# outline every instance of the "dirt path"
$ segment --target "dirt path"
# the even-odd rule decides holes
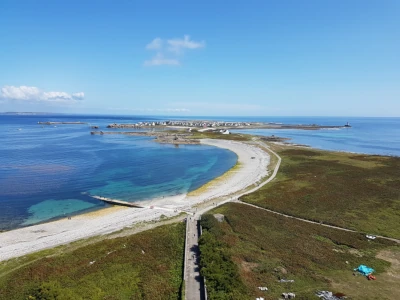
[[[361,233],[361,232],[346,228],[321,223],[314,221],[285,214],[265,208],[252,204],[240,201],[241,200],[235,200],[232,202],[236,202],[245,205],[251,206],[255,208],[259,209],[275,214],[288,218],[290,218],[304,222],[331,228],[344,231],[356,233]],[[400,244],[400,240],[398,239],[382,236],[377,235],[376,237],[379,238],[389,240]]]
[[[344,231],[351,232],[361,233],[361,232],[346,228],[321,223],[302,218],[289,215],[281,213],[255,205],[249,203],[243,202],[235,198],[234,202],[240,203],[246,205],[247,205],[260,209],[285,217],[295,219],[300,221],[318,225]],[[279,155],[270,149],[268,147],[267,150],[274,154],[278,159],[278,162],[274,170],[274,172],[272,176],[266,181],[256,188],[239,196],[238,198],[242,196],[253,192],[257,190],[269,182],[274,179],[279,169],[279,167],[281,163],[281,159]],[[382,236],[377,235],[376,237],[392,241],[400,244],[400,240],[394,238]],[[264,146],[265,148],[265,144],[260,143],[262,142],[257,142],[260,146]]]

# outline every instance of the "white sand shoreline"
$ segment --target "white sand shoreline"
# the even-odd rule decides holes
[[[234,141],[205,139],[200,143],[227,149],[236,153],[238,157],[238,167],[233,170],[229,171],[218,180],[213,181],[197,192],[181,195],[154,199],[140,202],[146,208],[137,208],[115,207],[73,217],[71,220],[63,219],[47,223],[35,225],[0,233],[0,262],[5,260],[76,241],[82,239],[100,235],[108,234],[139,223],[157,220],[163,215],[167,217],[172,217],[183,211],[195,211],[194,206],[200,203],[238,192],[253,184],[268,175],[267,170],[270,160],[269,154],[256,146]]]

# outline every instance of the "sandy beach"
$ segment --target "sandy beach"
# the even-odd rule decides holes
[[[225,140],[203,139],[200,143],[227,149],[236,153],[238,157],[238,165],[228,172],[197,190],[185,195],[161,198],[139,202],[144,208],[113,207],[86,214],[75,216],[70,219],[64,219],[0,233],[0,261],[6,260],[49,248],[94,236],[108,234],[136,224],[142,222],[156,221],[162,217],[171,217],[183,212],[194,212],[196,205],[224,196],[232,195],[259,181],[269,174],[267,170],[270,160],[269,154],[255,145],[239,142]]]

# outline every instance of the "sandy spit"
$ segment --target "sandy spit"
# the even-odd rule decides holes
[[[204,187],[188,195],[180,195],[139,202],[146,207],[140,208],[110,207],[96,212],[76,216],[69,220],[64,219],[0,233],[0,261],[6,260],[71,242],[90,237],[107,234],[132,226],[139,222],[156,221],[163,215],[167,217],[175,216],[183,211],[190,213],[195,211],[195,205],[237,192],[260,180],[268,174],[267,169],[270,159],[269,154],[256,146],[245,143],[225,140],[203,139],[200,143],[227,149],[237,154],[239,165],[219,178],[211,182]]]

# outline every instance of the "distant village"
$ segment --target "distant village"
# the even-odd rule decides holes
[[[253,124],[246,122],[228,122],[206,121],[162,121],[158,122],[140,122],[133,124],[118,124],[114,123],[107,126],[109,128],[130,128],[143,127],[166,126],[175,126],[197,128],[205,128],[228,127],[241,127],[250,126]]]

